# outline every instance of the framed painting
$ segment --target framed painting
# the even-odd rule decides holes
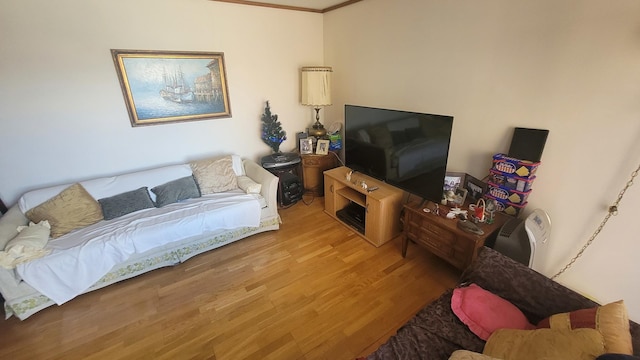
[[[112,55],[132,126],[151,125],[178,122],[231,117],[225,65],[223,52],[198,52],[131,50],[111,49]]]

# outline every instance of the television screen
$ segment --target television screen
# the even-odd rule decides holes
[[[435,202],[441,202],[453,122],[453,116],[438,115],[351,105],[345,105],[345,166],[393,185],[410,193]]]

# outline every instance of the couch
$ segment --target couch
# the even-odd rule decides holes
[[[264,231],[278,230],[280,222],[277,207],[277,190],[278,178],[254,162],[235,155],[229,155],[113,176],[94,179],[29,191],[0,219],[0,251],[0,261],[0,292],[3,298],[6,317],[14,315],[22,320],[54,304],[62,304],[83,293],[95,290],[158,268],[178,264],[196,255]]]
[[[574,315],[576,310],[597,307],[598,304],[521,264],[489,248],[483,247],[473,264],[464,272],[457,287],[447,291],[436,300],[425,307],[397,331],[398,332],[365,359],[371,360],[406,359],[486,359],[494,358],[472,353],[482,353],[487,343],[472,331],[452,309],[452,301],[455,290],[463,288],[470,284],[474,284],[509,302],[517,307],[531,324],[537,324],[540,328],[542,323],[552,315],[570,312]],[[628,334],[635,356],[640,355],[640,325],[630,320]],[[537,330],[503,330],[495,331],[494,337],[506,332],[531,334],[536,331],[546,331],[551,329]],[[489,337],[490,342],[496,339]]]

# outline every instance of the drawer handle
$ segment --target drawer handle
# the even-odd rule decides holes
[[[334,193],[334,186],[332,183],[330,186],[330,192],[333,193]]]

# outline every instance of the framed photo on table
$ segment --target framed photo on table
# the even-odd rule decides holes
[[[487,183],[484,182],[468,174],[465,178],[464,188],[468,191],[468,195],[469,199],[475,202],[481,198],[487,189]]]
[[[464,185],[465,177],[466,173],[454,172],[446,172],[444,186],[443,190],[446,191],[454,191],[458,188],[463,186]]]
[[[316,154],[321,155],[327,155],[328,153],[330,140],[318,140],[317,143],[316,150]]]
[[[313,152],[313,145],[312,138],[303,138],[305,139],[300,139],[300,153],[303,154],[312,154]]]

